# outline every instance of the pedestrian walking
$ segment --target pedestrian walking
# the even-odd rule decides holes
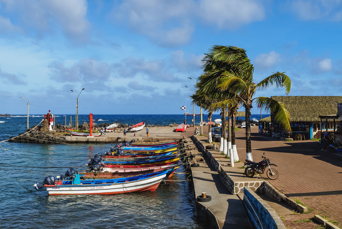
[[[322,151],[325,151],[328,147],[328,146],[330,139],[329,134],[327,129],[325,133],[324,133],[322,145]]]
[[[147,137],[149,137],[149,128],[147,126],[146,131]]]
[[[136,136],[136,132],[134,130],[134,136]]]
[[[124,130],[124,136],[126,136],[126,134],[127,130],[125,128]]]

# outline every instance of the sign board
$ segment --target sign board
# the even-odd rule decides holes
[[[203,122],[200,122],[200,126],[203,126]]]

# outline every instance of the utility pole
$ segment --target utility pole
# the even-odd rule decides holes
[[[193,127],[195,127],[195,102],[193,102]]]
[[[26,99],[22,97],[19,97],[27,101],[27,131],[29,128],[29,101]]]

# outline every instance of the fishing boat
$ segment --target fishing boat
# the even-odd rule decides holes
[[[133,142],[132,141],[131,146],[138,147],[154,147],[170,145],[178,145],[178,141],[162,141],[160,142]]]
[[[85,180],[81,180],[79,174],[75,174],[75,178],[73,180],[69,181],[60,180],[55,182],[54,184],[43,184],[49,195],[110,195],[115,194],[136,192],[149,191],[155,191],[158,187],[160,183],[167,175],[171,171],[168,170],[164,171],[137,176],[112,179],[103,179]]]
[[[116,164],[121,165],[140,164],[151,164],[165,161],[174,159],[180,157],[177,155],[172,155],[170,156],[159,156],[159,157],[144,159],[146,158],[136,158],[133,160],[128,160],[126,157],[126,160],[120,159],[121,160],[111,159],[107,159],[102,161],[101,163],[106,164]]]
[[[148,146],[144,147],[132,146],[126,146],[120,147],[120,149],[125,151],[129,150],[140,151],[152,151],[161,150],[165,149],[176,148],[176,145],[163,145],[161,146]]]
[[[176,132],[185,132],[186,128],[186,126],[183,122],[183,124],[178,125],[175,131]]]
[[[117,164],[101,163],[99,164],[105,168],[136,168],[142,168],[154,166],[164,166],[178,163],[180,159],[179,157],[177,158],[176,158],[159,162],[148,163],[136,164]]]
[[[65,130],[70,133],[73,136],[90,136],[90,131],[79,130],[71,129],[70,129]],[[95,137],[101,136],[101,133],[97,131],[93,131],[92,134]]]
[[[143,129],[145,125],[145,122],[141,122],[132,126],[127,129],[127,132],[135,132],[139,131]]]
[[[111,132],[112,131],[120,125],[118,123],[114,123],[106,127],[106,132]]]
[[[112,168],[108,169],[113,171],[105,171],[101,170],[100,172],[95,171],[93,172],[83,172],[79,173],[81,179],[114,179],[122,177],[126,177],[142,175],[150,173],[153,173],[168,170],[171,172],[166,176],[169,177],[173,173],[172,169],[176,170],[177,169],[178,169],[180,165],[178,164],[171,164],[173,165],[161,166],[149,167],[137,169],[110,169]]]
[[[111,154],[107,153],[106,155],[102,156],[102,158],[144,158],[152,156],[164,156],[176,154],[180,151],[176,150],[174,151],[158,153],[151,152],[150,154],[140,154],[136,152],[135,152],[132,154],[120,154],[114,153],[116,154]]]

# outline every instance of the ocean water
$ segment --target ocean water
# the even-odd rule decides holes
[[[65,173],[68,168],[72,167],[79,171],[85,170],[86,161],[97,153],[102,153],[110,148],[111,144],[70,144],[56,145],[0,142],[0,149],[0,228],[203,228],[196,220],[195,206],[191,184],[187,181],[185,172],[182,166],[177,170],[172,181],[160,185],[156,192],[150,192],[123,194],[108,196],[48,196],[47,191],[35,191],[33,184],[44,179],[47,175],[60,175]],[[116,122],[133,124],[144,121],[149,124],[160,125],[175,123],[182,123],[185,115],[94,115],[95,122],[99,124]],[[26,116],[0,117],[0,141],[5,140],[12,136],[16,136],[26,131]],[[42,119],[44,115],[34,115],[30,117],[30,126],[37,125]],[[56,115],[56,124],[65,124],[65,115]],[[79,124],[88,121],[88,115],[79,115]],[[192,123],[192,116],[187,116],[187,123]],[[66,115],[68,124],[70,120],[70,115]],[[199,123],[200,118],[196,116],[196,123]],[[220,118],[217,114],[212,119]],[[203,120],[208,120],[206,115]],[[73,115],[73,124],[75,119]]]

